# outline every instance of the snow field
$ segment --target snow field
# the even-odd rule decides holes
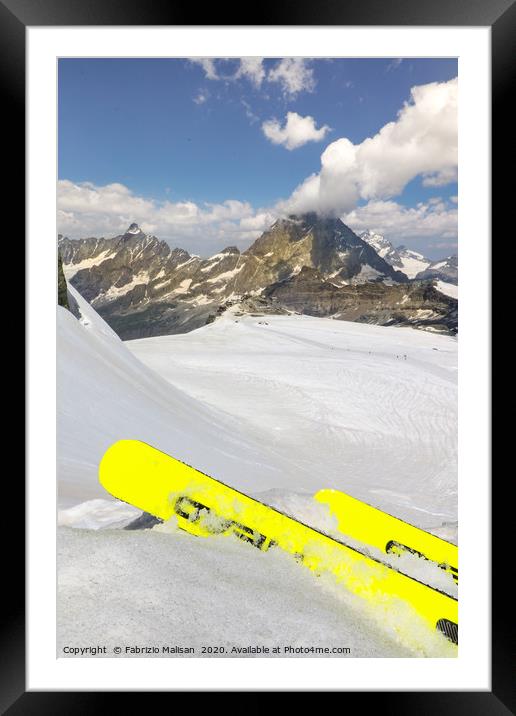
[[[336,529],[333,519],[311,496],[321,487],[335,487],[452,540],[456,539],[456,340],[409,329],[385,328],[297,316],[238,318],[230,313],[221,320],[189,334],[122,343],[93,309],[71,288],[83,315],[80,323],[67,311],[58,307],[59,638],[62,645],[76,639],[88,643],[111,640],[189,639],[200,645],[208,632],[208,622],[216,622],[212,633],[229,644],[293,639],[345,639],[354,656],[450,655],[450,646],[443,638],[422,628],[403,604],[380,615],[324,577],[317,579],[280,551],[262,553],[232,538],[195,539],[168,525],[137,533],[120,530],[140,512],[111,498],[98,483],[97,470],[104,451],[119,438],[141,439],[238,489],[330,534]],[[421,579],[442,579],[444,573],[435,567],[433,576],[419,572]],[[202,604],[207,613],[206,621],[196,619]],[[408,569],[429,569],[421,563]]]
[[[258,473],[253,478],[254,491],[273,487],[311,494],[324,486],[339,489],[425,529],[438,529],[456,522],[457,422],[457,339],[404,328],[387,328],[301,316],[229,317],[188,334],[130,341],[125,344],[143,363],[191,397],[238,420],[240,430],[262,447],[268,461],[281,459],[289,465],[272,486]],[[244,490],[245,476],[240,474],[230,484]]]
[[[351,653],[327,654],[323,656],[356,657],[454,656],[454,649],[441,636],[419,627],[403,604],[382,614],[372,610],[327,578],[318,578],[298,565],[293,558],[279,550],[263,552],[234,538],[216,537],[202,540],[178,531],[172,523],[146,531],[107,530],[100,532],[59,528],[58,539],[59,586],[59,609],[58,656],[65,644],[106,644],[109,657],[114,646],[139,645],[172,645],[195,648],[195,653],[185,656],[201,656],[201,646],[223,646],[227,651],[221,656],[234,657],[231,648],[253,645],[280,646],[348,647]]]

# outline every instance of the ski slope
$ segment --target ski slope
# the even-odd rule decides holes
[[[390,329],[296,316],[239,319],[231,315],[190,334],[123,343],[72,288],[82,314],[81,322],[58,306],[58,604],[58,647],[74,642],[111,644],[165,641],[200,647],[210,634],[229,647],[260,643],[350,647],[350,656],[453,656],[450,645],[438,635],[415,629],[407,614],[396,612],[397,628],[326,579],[316,579],[283,553],[264,553],[233,539],[200,540],[178,532],[172,523],[139,533],[120,530],[140,512],[111,498],[98,484],[97,466],[106,447],[121,438],[140,439],[327,532],[335,529],[334,519],[310,496],[320,487],[337,487],[452,539],[456,534],[456,340],[407,329]],[[205,610],[201,619],[192,620],[192,606]],[[400,632],[399,622],[412,625]]]

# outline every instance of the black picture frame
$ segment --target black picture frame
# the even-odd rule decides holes
[[[235,25],[376,26],[490,26],[492,33],[492,148],[493,154],[492,235],[501,231],[506,207],[511,206],[512,182],[504,182],[494,168],[505,166],[513,129],[512,114],[509,109],[510,91],[514,85],[514,69],[516,26],[516,6],[513,0],[364,0],[359,3],[337,3],[332,0],[321,0],[314,6],[292,0],[280,4],[265,0],[255,7],[251,17],[238,16],[238,10],[218,4],[204,5],[202,11],[191,4],[177,4],[164,0],[0,0],[0,77],[4,106],[10,110],[3,113],[4,137],[16,150],[16,160],[10,163],[8,193],[11,205],[20,209],[9,212],[12,219],[12,233],[19,236],[24,225],[25,149],[25,31],[28,26],[133,25],[140,26]],[[504,518],[507,501],[507,484],[493,481],[492,494],[492,691],[428,692],[347,692],[344,697],[346,708],[359,697],[361,709],[380,708],[382,714],[425,714],[483,716],[516,713],[514,642],[512,620],[512,592],[507,586],[509,531],[511,520]],[[0,711],[11,716],[38,714],[82,714],[97,713],[108,704],[120,709],[120,693],[68,692],[25,692],[25,578],[23,533],[20,526],[20,510],[4,513],[4,535],[17,535],[10,545],[4,545],[3,573],[8,576],[4,583],[3,596],[7,603],[1,628],[2,658],[0,662]],[[9,504],[24,505],[24,485],[20,475],[12,482]],[[131,692],[131,708],[140,708],[148,695]],[[204,22],[197,22],[201,12]]]

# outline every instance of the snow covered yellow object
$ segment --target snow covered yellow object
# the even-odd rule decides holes
[[[106,451],[99,468],[99,480],[106,490],[114,496],[164,520],[176,515],[180,527],[196,535],[233,534],[263,550],[275,545],[292,554],[306,566],[317,573],[329,572],[350,591],[388,613],[401,601],[406,603],[433,629],[438,629],[453,641],[457,642],[458,605],[456,599],[392,568],[331,537],[296,520],[206,475],[178,460],[140,441],[123,440],[114,444]]]
[[[457,546],[340,491],[332,489],[325,489],[316,493],[313,498],[329,507],[331,513],[337,518],[339,531],[353,539],[364,542],[385,552],[399,554],[407,552],[434,562],[445,571],[451,574],[458,584],[458,553]]]

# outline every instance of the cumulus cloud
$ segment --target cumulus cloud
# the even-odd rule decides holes
[[[287,200],[277,202],[273,207],[256,209],[249,203],[230,199],[216,204],[199,204],[189,201],[159,201],[138,196],[123,184],[116,183],[100,186],[63,180],[58,183],[58,223],[60,232],[74,238],[89,236],[112,236],[124,231],[134,220],[146,231],[151,232],[175,245],[205,255],[233,243],[242,246],[250,243],[279,216],[294,212],[314,211],[339,216],[356,231],[371,229],[382,233],[395,243],[410,240],[456,241],[457,231],[457,209],[455,196],[448,202],[437,199],[409,208],[392,201],[414,177],[421,176],[426,185],[439,186],[455,180],[457,164],[457,79],[443,83],[433,83],[412,88],[410,99],[399,112],[396,120],[387,124],[375,135],[356,145],[344,137],[329,144],[321,155],[321,169],[298,185]],[[262,127],[268,138],[290,148],[322,138],[313,136],[328,131],[327,127],[317,128],[313,119],[288,112],[285,124],[269,122]],[[198,60],[207,72],[219,76],[212,60]],[[277,69],[286,60],[281,60],[273,69]],[[301,87],[294,83],[292,89]]]
[[[425,174],[422,181],[423,186],[428,187],[437,187],[446,185],[453,182],[456,182],[458,178],[457,171],[457,166],[449,167],[433,173]]]
[[[262,130],[264,134],[272,143],[284,145],[289,151],[299,147],[309,142],[313,142],[322,141],[330,130],[329,126],[325,125],[317,129],[314,118],[310,116],[303,117],[295,112],[287,112],[285,125],[283,127],[277,119],[273,119],[263,122],[262,126]]]
[[[420,175],[435,186],[450,182],[456,177],[457,157],[457,78],[446,82],[412,87],[410,101],[406,102],[398,114],[396,120],[388,123],[375,135],[356,145],[344,137],[332,142],[321,155],[321,169],[319,173],[307,178],[293,193],[284,206],[292,211],[306,211],[313,210],[328,214],[339,214],[348,212],[361,200],[375,200],[391,198],[401,193],[409,181]]]
[[[111,183],[100,188],[89,182],[77,184],[67,180],[58,181],[57,194],[58,210],[66,215],[71,226],[83,226],[88,231],[87,227],[100,226],[95,222],[100,221],[100,225],[105,228],[115,226],[122,229],[130,217],[135,217],[130,221],[142,221],[152,214],[155,207],[154,202],[135,195],[125,186],[119,183]]]
[[[267,79],[270,82],[275,82],[279,84],[284,94],[288,97],[293,98],[303,91],[308,92],[312,92],[316,84],[313,69],[309,67],[306,60],[302,58],[285,58],[280,61],[269,72]]]
[[[254,209],[250,203],[231,199],[220,203],[206,203],[201,205],[191,201],[157,201],[136,196],[128,187],[118,183],[100,186],[89,183],[78,184],[62,179],[58,184],[58,231],[71,238],[114,236],[123,232],[134,220],[146,231],[166,240],[171,244],[202,255],[212,254],[226,246],[234,244],[244,249],[286,211],[280,204],[268,208]],[[371,201],[343,215],[342,220],[358,233],[369,228],[384,235],[396,244],[423,241],[430,246],[429,241],[440,242],[452,247],[456,244],[457,230],[457,208],[452,199],[448,201],[437,198],[410,208],[391,201]],[[308,198],[318,190],[318,177],[314,174],[298,189]]]
[[[260,235],[276,218],[276,213],[265,210],[255,210],[250,203],[230,199],[220,203],[206,203],[201,205],[191,201],[158,201],[139,197],[123,184],[116,183],[100,186],[87,182],[77,183],[62,179],[58,184],[58,231],[74,239],[90,236],[114,236],[126,230],[130,223],[137,222],[144,231],[155,234],[160,238],[168,240],[170,244],[206,255],[232,243],[249,243]]]
[[[342,216],[342,220],[357,233],[369,229],[383,235],[396,245],[413,240],[430,239],[457,239],[457,207],[439,199],[431,200],[427,202],[422,202],[413,207],[406,207],[394,201],[371,201],[364,205],[356,208]]]

